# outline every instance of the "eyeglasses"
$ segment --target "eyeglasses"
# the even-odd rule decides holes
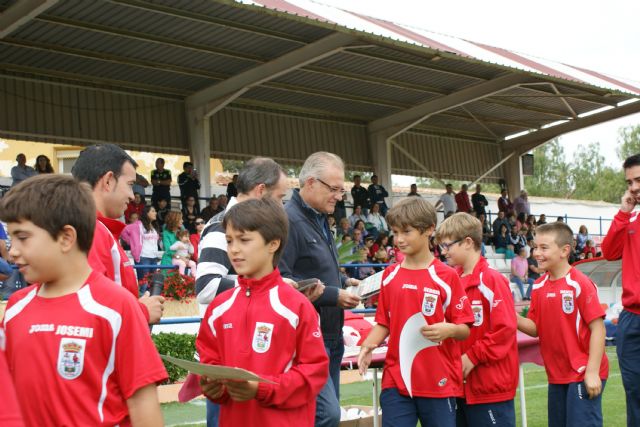
[[[332,193],[343,195],[346,194],[346,190],[342,189],[343,188],[334,187],[328,184],[319,178],[315,178],[315,179],[326,187]]]
[[[204,224],[204,221],[195,221],[195,224],[198,225]]]
[[[449,243],[442,243],[438,245],[441,251],[447,251],[454,245],[461,242],[464,238],[463,239],[459,239]]]

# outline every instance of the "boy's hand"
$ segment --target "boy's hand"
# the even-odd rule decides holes
[[[621,199],[621,207],[620,209],[625,212],[632,212],[635,207],[636,203],[634,195],[628,190],[624,193],[624,194]]]
[[[204,395],[213,400],[218,399],[222,396],[225,390],[225,387],[221,380],[215,379],[211,379],[205,376],[201,376],[200,381],[200,385]]]
[[[443,322],[434,324],[421,327],[421,332],[424,337],[436,343],[439,343],[448,338],[452,337],[454,333],[453,329],[455,326],[454,324]]]
[[[462,361],[463,377],[465,380],[470,373],[475,367],[475,365],[474,365],[466,354],[462,354]]]
[[[227,391],[230,397],[235,401],[240,402],[247,401],[252,399],[256,396],[258,389],[258,383],[255,381],[245,381],[223,380],[223,382],[226,386]]]
[[[165,302],[165,298],[161,296],[150,296],[150,293],[147,291],[140,299],[139,297],[139,302],[146,306],[149,313],[149,324],[155,324],[159,322],[162,316],[163,310],[164,309],[163,304]]]
[[[357,362],[358,366],[359,374],[364,375],[370,365],[372,358],[372,352],[373,348],[368,346],[362,346],[359,353]]]
[[[601,394],[602,390],[602,383],[598,372],[594,372],[586,371],[585,373],[584,382],[589,398],[591,399],[595,398]]]

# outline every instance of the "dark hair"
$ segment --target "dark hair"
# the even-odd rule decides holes
[[[287,240],[288,232],[288,220],[283,207],[281,203],[276,201],[270,197],[264,197],[260,199],[252,199],[244,201],[235,205],[225,214],[222,226],[226,230],[229,226],[233,229],[241,231],[257,231],[267,243],[277,240],[279,240],[280,244],[273,257],[273,267],[277,265]]]
[[[183,165],[183,169],[187,167],[188,166],[189,166],[193,167],[193,163],[188,161],[186,162],[184,162]]]
[[[71,226],[76,230],[78,247],[83,253],[88,253],[91,247],[94,234],[96,219],[96,209],[90,187],[85,183],[81,183],[69,176],[53,174],[46,174],[33,177],[13,187],[0,201],[0,220],[7,222],[31,221],[34,225],[47,231],[53,239],[57,238],[65,226]]]
[[[148,217],[149,210],[154,207],[150,205],[146,205],[143,209],[142,214],[139,218],[145,230],[148,232],[152,231],[155,228],[152,224]]]
[[[623,165],[623,169],[628,169],[632,167],[640,165],[640,154],[636,154],[629,157],[624,161]]]
[[[73,177],[80,181],[89,183],[93,189],[99,180],[108,172],[112,172],[117,180],[122,172],[123,165],[127,162],[131,163],[135,169],[138,165],[134,159],[120,147],[114,144],[102,144],[100,145],[93,145],[86,148],[81,152],[72,169],[72,173]]]
[[[261,157],[255,157],[245,163],[243,168],[240,170],[236,184],[236,188],[239,194],[247,194],[258,185],[263,184],[269,189],[273,187],[279,182],[281,175],[286,174],[280,165],[271,158]]]
[[[50,159],[45,155],[41,154],[36,157],[34,168],[38,173],[54,173],[53,167],[52,167]],[[39,161],[42,157],[46,160],[46,164],[44,170],[41,170],[39,166]]]

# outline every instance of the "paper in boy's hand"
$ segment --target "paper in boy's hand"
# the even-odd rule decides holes
[[[353,286],[348,288],[348,291],[354,294],[360,296],[363,300],[379,293],[382,282],[383,271],[379,271],[381,272],[376,273],[361,280],[359,286]]]
[[[161,354],[160,357],[165,360],[190,372],[213,379],[225,379],[243,381],[252,381],[276,384],[272,381],[260,377],[252,372],[239,368],[234,368],[225,366],[204,364],[198,362],[181,359]]]

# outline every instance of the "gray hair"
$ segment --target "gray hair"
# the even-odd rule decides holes
[[[344,170],[344,164],[341,158],[333,153],[325,152],[317,152],[310,155],[305,161],[299,174],[299,179],[300,187],[304,187],[305,181],[309,178],[319,178],[327,168],[332,166],[339,169]]]
[[[268,190],[273,187],[279,182],[281,175],[286,175],[282,167],[271,158],[261,157],[255,157],[245,163],[238,175],[236,186],[239,194],[247,194],[257,186],[264,183]]]

